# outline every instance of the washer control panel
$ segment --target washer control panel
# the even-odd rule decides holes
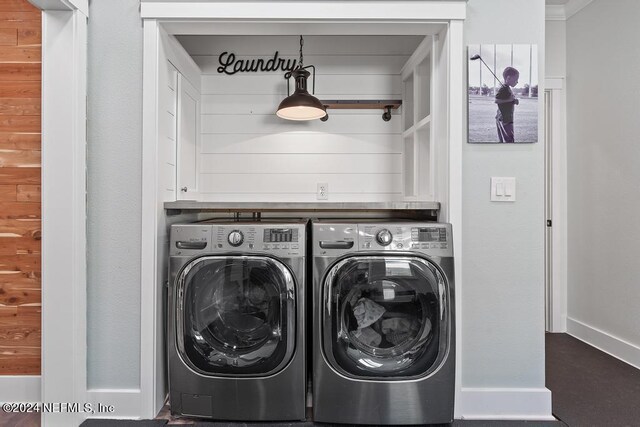
[[[173,225],[171,229],[170,250],[171,255],[193,256],[205,253],[242,252],[253,253],[267,253],[279,257],[305,256],[305,224],[301,223],[284,224],[241,224],[231,222],[220,224],[210,224],[202,223]]]
[[[302,234],[303,236],[304,226],[282,225],[245,225],[241,228],[235,228],[230,225],[213,225],[213,241],[215,248],[219,251],[228,251],[237,250],[251,252],[267,252],[276,256],[304,256],[304,242],[299,241]]]

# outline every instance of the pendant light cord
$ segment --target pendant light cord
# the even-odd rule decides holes
[[[304,42],[302,34],[300,37],[300,57],[299,64],[298,68],[303,68],[303,48]]]

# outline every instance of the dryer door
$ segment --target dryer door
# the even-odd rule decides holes
[[[176,333],[178,350],[184,362],[197,372],[207,375],[260,376],[274,373],[282,369],[292,357],[295,345],[295,285],[292,273],[281,261],[265,256],[239,256],[209,256],[198,258],[187,264],[177,278],[176,295]]]
[[[348,376],[363,378],[374,378],[378,380],[423,377],[437,370],[447,351],[449,343],[449,306],[448,287],[441,271],[431,260],[416,256],[381,255],[377,256],[353,256],[336,263],[326,275],[323,286],[323,348],[325,355],[334,369]]]

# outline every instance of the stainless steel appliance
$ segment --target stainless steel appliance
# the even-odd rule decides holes
[[[449,224],[413,222],[334,222],[317,220],[312,224],[313,282],[313,404],[315,421],[334,423],[367,424],[418,424],[447,423],[453,420],[455,345],[452,229]]]
[[[170,277],[168,297],[168,365],[171,412],[176,415],[204,417],[226,420],[300,420],[305,418],[306,373],[305,368],[305,279],[306,221],[285,220],[281,222],[269,220],[262,222],[212,221],[171,226],[170,238]]]

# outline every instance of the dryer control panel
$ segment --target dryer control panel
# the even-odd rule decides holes
[[[317,220],[313,224],[313,252],[315,256],[338,256],[357,251],[378,251],[419,252],[429,256],[453,257],[453,249],[451,225],[446,223],[406,222],[338,222]]]
[[[359,237],[358,250],[391,251],[419,251],[434,256],[452,256],[453,252],[451,241],[451,228],[449,224],[431,223],[362,223],[358,225]]]

